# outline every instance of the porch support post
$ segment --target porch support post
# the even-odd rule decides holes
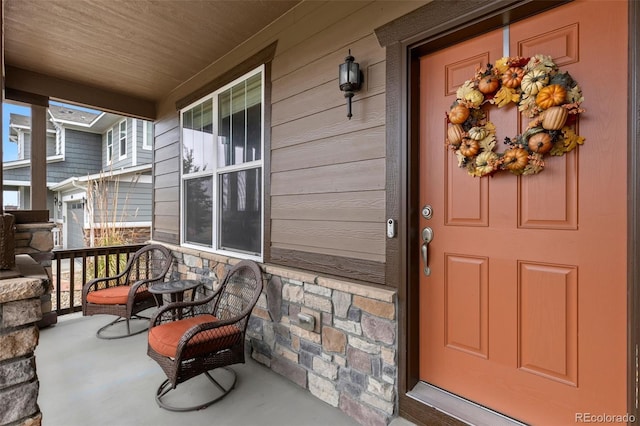
[[[3,167],[0,167],[0,188],[3,190],[0,190],[0,215],[3,215],[4,211],[4,200],[3,198],[4,188]],[[3,106],[4,100],[3,98],[1,103],[0,101],[0,116],[3,116]],[[4,159],[3,154],[3,143],[0,143],[0,158]],[[1,124],[2,131],[4,135],[4,128],[5,124],[4,121]],[[0,49],[2,49],[2,46],[0,42]]]
[[[47,209],[46,165],[46,136],[47,108],[40,105],[31,105],[32,124],[31,157],[31,209],[36,210],[43,210]]]
[[[4,116],[3,108],[5,87],[5,77],[4,54],[4,39],[3,35],[0,39],[0,70],[1,74],[0,91],[1,94],[0,99],[0,117]],[[4,200],[3,196],[4,188],[3,167],[0,167],[0,215],[4,215]],[[4,0],[0,4],[0,34],[4,34]],[[4,160],[3,153],[3,148],[4,140],[0,144],[0,159]],[[9,124],[2,120],[0,123],[0,128],[2,131],[3,136],[4,134],[4,126]]]

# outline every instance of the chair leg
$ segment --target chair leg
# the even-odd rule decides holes
[[[118,317],[113,321],[102,327],[95,333],[98,338],[107,340],[118,339],[135,335],[142,333],[148,330],[148,326],[142,329],[137,331],[131,332],[129,319]],[[126,325],[127,333],[125,334],[112,336],[106,335],[103,332],[112,326],[123,321],[126,321]],[[149,318],[135,315],[130,319],[141,320],[149,320]]]
[[[237,374],[231,367],[222,367],[212,371],[223,370],[229,372],[232,376],[232,383],[225,388],[225,387],[208,372],[204,373],[211,382],[217,387],[219,391],[213,399],[194,406],[184,407],[179,407],[172,405],[166,403],[163,399],[169,392],[176,390],[176,387],[173,387],[168,379],[163,382],[159,387],[156,393],[156,401],[160,407],[170,411],[179,412],[193,411],[203,409],[220,400],[226,396],[235,386],[237,379]]]
[[[222,385],[212,377],[208,371],[204,372],[204,373],[215,386],[222,392],[226,394],[227,393],[232,389],[235,384],[235,380],[234,378],[234,382],[229,389],[230,390],[225,389]],[[234,374],[235,376],[235,372],[234,370]]]

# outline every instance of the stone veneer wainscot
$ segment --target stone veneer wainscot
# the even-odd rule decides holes
[[[397,380],[397,319],[395,291],[325,277],[312,273],[267,264],[262,266],[266,285],[249,321],[247,333],[250,342],[251,354],[254,359],[297,384],[325,402],[340,409],[363,424],[386,426],[395,415]],[[215,288],[218,281],[224,277],[228,269],[240,260],[162,243],[173,251],[176,261],[171,275],[175,278],[202,280],[207,288]],[[315,317],[315,328],[309,331],[301,327],[298,320],[298,312]]]

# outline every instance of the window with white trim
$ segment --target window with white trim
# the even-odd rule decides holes
[[[107,164],[108,164],[112,163],[113,157],[113,129],[109,129],[106,134],[106,160]]]
[[[264,136],[263,97],[263,67],[259,67],[208,96],[181,110],[182,190],[182,243],[186,245],[261,260],[263,240],[263,140]]]
[[[119,123],[119,159],[125,158],[127,154],[127,124],[125,119]]]
[[[143,130],[142,135],[142,148],[148,150],[152,149],[153,139],[153,122],[147,121],[142,121]]]
[[[63,145],[65,130],[65,128],[61,126],[55,125],[56,133],[55,132],[56,137],[55,142],[55,155],[62,155],[63,151],[62,147]]]

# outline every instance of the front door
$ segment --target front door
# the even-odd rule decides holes
[[[420,263],[420,380],[522,421],[542,425],[572,424],[586,413],[625,415],[627,392],[626,210],[627,206],[627,3],[622,1],[576,1],[420,58],[420,207],[431,205],[431,219],[420,218],[420,229],[432,227],[434,237],[427,247],[430,276],[426,276]],[[504,56],[529,56],[547,54],[580,84],[585,99],[576,132],[587,138],[584,145],[562,157],[546,157],[546,168],[539,174],[519,177],[503,171],[491,177],[472,177],[459,167],[454,153],[445,147],[447,123],[444,117],[456,97],[456,89],[473,76],[477,67],[492,63]],[[490,120],[496,125],[498,143],[523,131],[530,121],[511,106],[487,109]]]

